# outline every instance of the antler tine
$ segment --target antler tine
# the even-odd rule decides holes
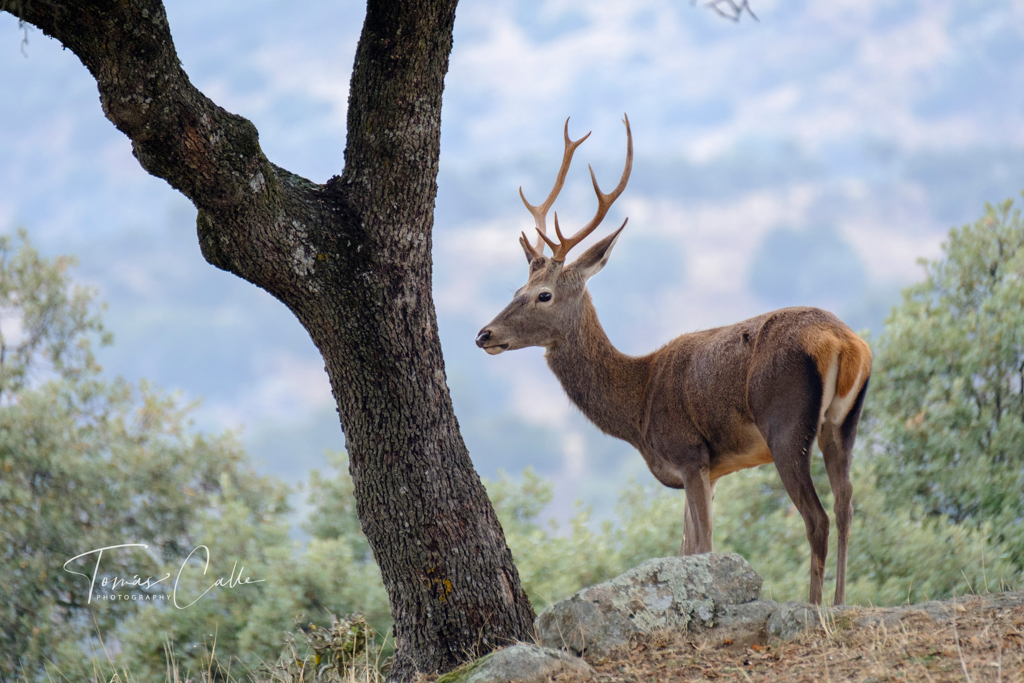
[[[551,247],[553,254],[557,255],[559,245],[552,241],[545,233],[538,230],[539,236],[544,243]],[[557,215],[555,211],[554,218],[555,231],[561,243],[562,239],[559,227]],[[558,260],[554,256],[552,260]]]
[[[565,147],[560,168],[553,188],[543,203],[536,206],[529,204],[520,186],[519,191],[522,200],[529,211],[534,217],[537,231],[542,237],[546,237],[546,214],[555,201],[562,188],[576,148],[590,136],[590,131],[579,140],[571,141],[568,132],[568,126],[569,118],[567,118],[564,127],[564,137]],[[536,258],[543,255],[544,245],[545,240],[540,239],[532,246],[524,233],[522,237],[524,245],[529,248],[531,254]]]
[[[594,218],[569,239],[563,237],[558,229],[557,216],[555,221],[556,233],[560,242],[556,248],[553,243],[544,236],[544,241],[551,245],[554,253],[552,259],[556,261],[563,261],[570,250],[578,244],[597,228],[603,220],[611,206],[621,194],[626,186],[631,173],[633,157],[633,150],[631,132],[628,117],[625,115],[624,123],[627,131],[627,155],[624,170],[617,186],[610,193],[605,194],[601,191],[592,168],[590,168],[590,172],[595,191],[598,198],[598,208]]]

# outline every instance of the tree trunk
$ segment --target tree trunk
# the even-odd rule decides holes
[[[451,44],[456,1],[393,2],[370,0],[351,80],[344,172],[320,186],[270,164],[260,149],[257,131],[249,121],[220,109],[191,84],[179,64],[160,0],[0,1],[1,8],[34,25],[75,53],[96,78],[105,115],[130,138],[139,164],[188,196],[198,208],[198,237],[206,260],[270,292],[293,311],[323,355],[346,438],[361,523],[382,573],[394,616],[397,650],[391,678],[406,681],[416,672],[449,671],[469,655],[531,636],[533,614],[495,514],[469,458],[455,418],[446,382],[431,292],[431,240],[439,151],[441,97]]]

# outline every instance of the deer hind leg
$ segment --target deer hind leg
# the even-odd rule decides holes
[[[782,457],[776,456],[775,463],[787,492],[803,519],[807,537],[811,550],[809,602],[813,604],[821,604],[825,565],[828,547],[829,519],[815,491],[810,472],[810,454],[811,446],[815,433],[794,438],[769,441],[773,453],[786,453]]]
[[[822,379],[812,358],[800,352],[791,352],[785,358],[767,359],[758,366],[763,369],[751,376],[749,403],[757,425],[768,445],[781,479],[791,500],[803,518],[811,553],[809,601],[813,604],[821,604],[829,527],[829,519],[815,491],[810,472],[811,447],[817,434],[823,391]]]
[[[837,561],[834,605],[841,605],[845,603],[845,588],[847,556],[850,526],[853,512],[852,499],[852,484],[850,478],[850,468],[852,460],[852,449],[848,451],[842,446],[838,428],[827,422],[821,426],[818,442],[823,455],[834,499],[834,509],[837,531]]]
[[[679,555],[683,556],[713,552],[712,504],[717,481],[709,481],[707,469],[695,474],[696,482],[693,487],[686,486],[686,506],[684,510],[684,535]]]
[[[837,566],[834,605],[841,605],[845,603],[845,589],[849,534],[853,514],[852,487],[850,476],[855,438],[866,389],[866,382],[858,394],[854,404],[840,425],[826,419],[821,428],[818,441],[824,460],[834,498],[834,511],[837,529]]]

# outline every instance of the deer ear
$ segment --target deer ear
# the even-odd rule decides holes
[[[519,237],[519,242],[527,258],[528,264],[532,264],[534,259],[534,255],[529,244],[523,236]]]
[[[620,228],[588,249],[578,258],[573,262],[572,267],[583,275],[584,280],[588,280],[602,270],[608,261],[613,248],[626,223],[625,221]]]

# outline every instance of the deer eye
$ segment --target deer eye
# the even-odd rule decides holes
[[[542,302],[546,302],[551,300],[552,296],[551,292],[541,292],[538,296],[538,300]]]

